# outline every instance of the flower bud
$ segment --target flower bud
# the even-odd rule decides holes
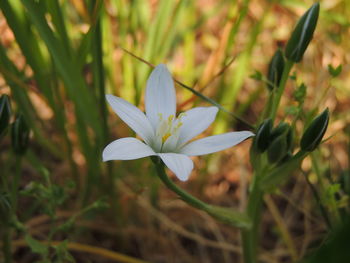
[[[28,146],[29,138],[29,133],[30,131],[23,116],[24,115],[19,114],[16,118],[13,124],[12,125],[11,136],[12,134],[12,146],[15,153],[19,155],[23,155],[26,151]]]
[[[286,156],[288,149],[287,137],[287,133],[285,132],[273,140],[269,146],[267,152],[268,159],[270,163],[277,163],[283,159]]]
[[[282,51],[279,48],[275,53],[270,62],[267,77],[268,81],[269,81],[267,85],[268,89],[271,91],[276,87],[278,87],[283,73],[284,67],[284,59]]]
[[[288,123],[284,122],[280,122],[273,130],[271,133],[271,137],[270,140],[272,141],[284,133],[286,134],[287,149],[290,150],[291,150],[292,146],[293,136],[293,131],[291,127]]]
[[[6,131],[9,124],[10,119],[11,115],[11,109],[9,99],[7,95],[2,95],[0,98],[0,138],[4,135]]]
[[[270,119],[266,119],[260,126],[257,131],[255,138],[255,145],[259,152],[263,152],[268,148],[270,140],[270,135],[272,127],[272,120]]]
[[[290,125],[288,123],[284,122],[280,122],[272,131],[271,134],[271,138],[272,140],[276,138],[285,132],[290,128]]]
[[[309,126],[305,131],[301,139],[300,146],[302,151],[313,151],[318,146],[322,139],[325,133],[328,126],[329,120],[329,111],[327,107],[319,116],[318,116],[313,120]]]
[[[300,62],[306,49],[308,46],[313,36],[314,30],[315,30],[318,18],[320,5],[318,3],[314,3],[309,9],[300,19],[293,32],[286,46],[285,51],[285,55],[288,60],[295,62]]]
[[[272,130],[270,138],[271,143],[270,144],[268,148],[267,153],[268,159],[270,163],[277,163],[283,161],[290,152],[292,147],[293,135],[293,131],[291,127],[288,123],[282,122],[281,122]]]

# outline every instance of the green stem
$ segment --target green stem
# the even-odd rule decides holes
[[[155,163],[156,165],[156,169],[159,177],[162,181],[168,188],[174,192],[184,201],[190,205],[198,209],[208,212],[209,208],[208,204],[196,198],[182,189],[172,182],[165,172],[163,163],[159,161]]]
[[[312,183],[309,179],[307,174],[304,172],[303,174],[307,183],[310,188],[313,195],[318,205],[322,216],[326,224],[329,229],[332,229],[332,225],[327,212],[321,201],[321,199],[316,189]]]
[[[259,186],[259,180],[262,175],[255,175],[248,201],[248,204],[246,210],[249,217],[252,221],[252,228],[248,229],[245,229],[241,231],[242,240],[243,252],[244,263],[253,263],[257,262],[257,249],[259,233],[259,225],[261,217],[261,213],[263,201],[263,193]]]
[[[287,61],[284,68],[281,80],[277,89],[273,100],[271,110],[269,115],[273,122],[275,120],[280,101],[285,89],[286,83],[288,79],[289,75],[290,72],[294,64],[294,62],[287,60]]]
[[[228,208],[210,205],[196,198],[172,182],[167,175],[164,169],[164,165],[162,161],[157,157],[152,158],[152,160],[155,164],[158,176],[167,187],[174,192],[185,202],[190,205],[207,213],[214,218],[222,222],[232,226],[244,229],[251,227],[251,222],[249,218],[244,214],[240,213]]]
[[[3,238],[3,250],[5,263],[12,263],[12,252],[11,237],[12,233],[11,229],[7,224],[5,231],[4,229]]]
[[[4,185],[5,189],[9,192],[10,196],[10,200],[11,204],[10,213],[7,218],[6,223],[6,228],[3,235],[3,249],[5,261],[5,263],[12,263],[12,228],[10,224],[12,220],[12,218],[16,218],[16,214],[18,198],[18,189],[21,173],[21,163],[22,159],[21,156],[16,155],[15,158],[15,172],[12,183],[11,188],[10,190],[10,188],[7,181],[8,177],[7,176],[4,180]]]
[[[15,214],[17,209],[18,195],[19,182],[20,180],[22,168],[22,157],[16,155],[15,169],[15,173],[12,184],[11,200],[12,206],[12,212],[14,216]]]

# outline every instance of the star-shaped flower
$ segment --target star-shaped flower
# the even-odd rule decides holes
[[[218,107],[197,107],[180,114],[176,117],[176,97],[173,79],[170,74],[165,65],[159,64],[152,72],[147,82],[145,101],[146,114],[133,105],[121,98],[111,95],[106,95],[107,100],[117,115],[132,129],[141,137],[142,141],[132,137],[122,138],[114,141],[105,147],[103,154],[103,161],[116,160],[129,160],[141,158],[149,156],[159,156],[165,164],[179,179],[183,181],[187,180],[193,168],[193,161],[188,157],[207,154],[217,152],[233,146],[254,135],[251,131],[231,132],[212,136],[192,141],[189,141],[207,129],[214,120],[218,111]]]

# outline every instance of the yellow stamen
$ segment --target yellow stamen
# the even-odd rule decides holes
[[[162,143],[164,143],[171,135],[171,133],[166,133],[162,138]]]
[[[168,121],[169,123],[173,121],[174,117],[174,115],[170,115],[168,118]]]

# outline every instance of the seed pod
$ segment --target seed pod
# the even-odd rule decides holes
[[[305,131],[301,139],[300,144],[301,150],[310,152],[314,150],[318,146],[322,139],[325,133],[328,126],[329,120],[329,111],[327,107],[320,115],[319,115],[313,120],[309,126]]]
[[[268,81],[269,81],[267,85],[268,89],[271,91],[276,87],[278,87],[283,73],[284,67],[284,59],[282,51],[279,48],[275,53],[270,62],[267,77]]]
[[[286,46],[285,51],[285,55],[288,60],[295,62],[300,62],[306,49],[308,46],[313,36],[314,30],[315,30],[319,14],[320,7],[319,3],[314,3],[309,9],[300,19],[293,32]]]
[[[270,141],[270,135],[272,127],[272,120],[270,119],[266,119],[259,127],[255,137],[255,144],[258,151],[262,153],[263,152],[268,148]]]
[[[0,138],[4,135],[6,131],[9,124],[10,119],[11,115],[11,109],[9,99],[7,95],[2,95],[0,98]]]
[[[24,115],[19,114],[16,118],[13,124],[12,125],[11,133],[12,137],[12,146],[15,153],[19,155],[23,155],[26,151],[28,146],[29,140],[29,133],[30,131],[23,116]]]

